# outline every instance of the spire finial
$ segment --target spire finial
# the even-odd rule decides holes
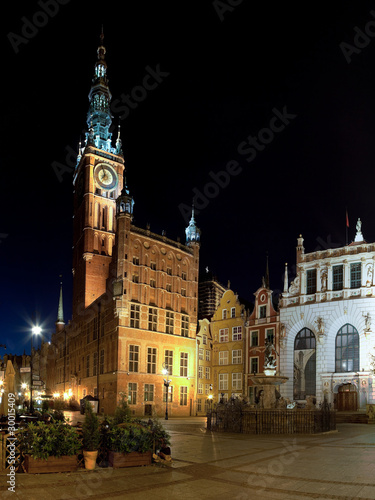
[[[199,243],[200,239],[200,229],[197,227],[196,222],[194,216],[194,204],[193,202],[192,207],[191,218],[189,224],[189,226],[185,229],[186,239],[186,244],[188,245],[194,242],[195,243]]]
[[[283,292],[286,293],[288,292],[288,265],[289,264],[285,263],[285,267],[284,284],[284,288]]]
[[[270,288],[269,277],[269,265],[268,250],[266,253],[266,265],[265,282],[265,286],[268,290]]]
[[[59,275],[60,281],[60,290],[58,307],[58,311],[56,324],[64,325],[65,324],[64,320],[63,307],[63,299],[62,280],[62,276],[61,274]]]

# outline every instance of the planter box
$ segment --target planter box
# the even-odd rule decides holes
[[[109,465],[114,468],[131,467],[138,466],[151,465],[152,459],[152,451],[148,451],[144,453],[135,452],[131,452],[126,454],[122,453],[109,451],[108,456]]]
[[[57,457],[53,456],[48,457],[47,460],[41,459],[34,459],[29,455],[25,455],[24,465],[26,472],[31,473],[44,473],[65,472],[76,471],[78,467],[77,455]]]

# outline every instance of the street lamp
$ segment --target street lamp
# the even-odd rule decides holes
[[[30,411],[32,415],[34,410],[33,403],[33,398],[32,394],[33,384],[33,367],[32,360],[33,340],[33,335],[37,335],[41,334],[42,329],[38,326],[34,326],[33,328],[32,326],[31,339],[31,345],[30,366],[30,379],[31,377],[30,386]]]
[[[171,380],[167,378],[169,373],[168,370],[165,365],[165,363],[163,363],[163,368],[162,373],[167,377],[165,378],[164,379],[164,385],[166,388],[166,405],[165,420],[168,420],[168,391]]]

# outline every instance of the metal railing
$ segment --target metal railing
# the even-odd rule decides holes
[[[255,434],[292,434],[297,433],[310,434],[330,431],[336,429],[335,411],[325,407],[321,409],[311,410],[301,410],[297,409],[293,410],[282,409],[274,410],[250,410],[242,408],[239,406],[228,406],[220,408],[219,404],[218,407],[207,413],[207,429],[212,431],[242,433]]]

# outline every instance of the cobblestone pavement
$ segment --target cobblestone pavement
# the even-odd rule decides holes
[[[167,422],[163,421],[172,436],[172,451],[173,463],[170,468],[156,464],[146,467],[123,469],[97,469],[91,472],[83,470],[75,473],[45,474],[38,475],[16,474],[16,493],[7,492],[6,475],[0,475],[0,499],[54,500],[73,499],[115,499],[140,500],[153,498],[190,500],[199,498],[221,500],[270,499],[274,500],[331,499],[343,500],[354,499],[375,499],[375,426],[360,424],[338,424],[338,432],[316,435],[264,435],[258,436],[212,433],[205,430],[205,419],[199,417],[188,419],[171,419]]]

